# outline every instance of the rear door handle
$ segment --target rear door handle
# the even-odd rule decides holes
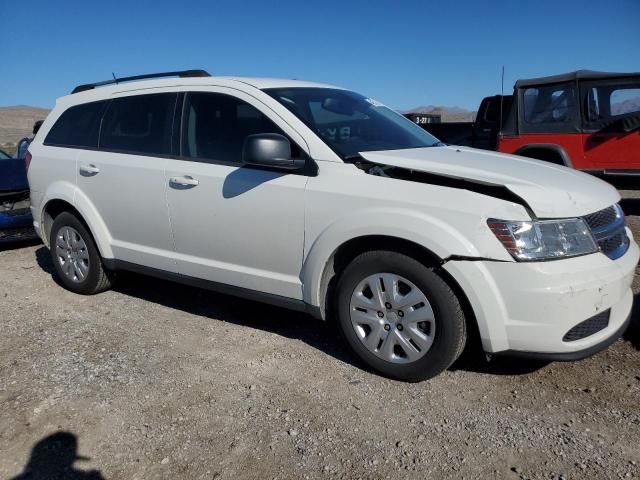
[[[199,185],[199,181],[191,176],[186,175],[184,176],[175,176],[170,178],[170,185],[177,187],[194,187]]]
[[[89,165],[81,165],[79,169],[81,174],[85,176],[93,176],[99,173],[100,169],[96,166],[92,164],[87,164]]]

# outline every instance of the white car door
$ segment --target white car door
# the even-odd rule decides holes
[[[172,127],[177,97],[176,93],[147,94],[116,98],[110,101],[103,115],[98,151],[81,150],[77,153],[77,174],[78,195],[85,195],[88,201],[94,206],[110,234],[113,253],[118,260],[164,270],[175,270],[173,243],[166,202],[165,168],[168,156],[171,152]]]
[[[304,193],[308,177],[303,173],[261,169],[241,165],[242,144],[247,135],[259,133],[280,133],[293,139],[292,148],[295,153],[303,154],[298,145],[304,145],[302,138],[275,115],[268,119],[269,110],[250,96],[231,89],[220,88],[215,91],[186,93],[184,97],[180,159],[169,160],[165,180],[168,186],[168,203],[179,272],[188,276],[270,294],[297,299],[303,298],[300,276],[303,256],[304,234]]]

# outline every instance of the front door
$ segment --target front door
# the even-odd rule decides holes
[[[587,163],[598,169],[622,171],[627,170],[640,170],[640,78],[619,81],[597,81],[585,83],[582,87],[583,96],[585,104],[584,113],[585,128],[582,138]]]
[[[194,92],[185,94],[183,110],[180,159],[169,160],[165,178],[168,189],[168,202],[179,272],[188,276],[290,298],[302,299],[301,273],[304,239],[304,198],[307,176],[298,173],[263,169],[241,165],[243,140],[249,135],[259,133],[280,133],[292,139],[298,135],[285,125],[278,126],[263,113],[267,108],[236,91],[232,95],[221,89],[217,92]],[[305,155],[292,140],[292,151]]]

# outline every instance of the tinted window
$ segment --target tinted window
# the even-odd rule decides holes
[[[170,154],[173,117],[176,99],[176,94],[168,93],[166,94],[155,94],[118,98],[111,101],[105,113],[100,134],[100,149],[145,154]]]
[[[100,101],[80,105],[72,107],[65,111],[56,122],[49,132],[44,142],[47,145],[71,147],[85,147],[94,148],[98,146],[98,139],[101,115],[108,101]]]
[[[243,101],[227,95],[210,93],[192,93],[187,95],[184,107],[183,120],[182,147],[182,155],[193,159],[223,161],[228,162],[241,162],[243,144],[245,139],[249,135],[260,133],[275,133],[285,135],[275,124],[257,109]],[[300,154],[299,149],[292,142],[292,155],[297,158]]]

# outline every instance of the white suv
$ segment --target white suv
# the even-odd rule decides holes
[[[319,318],[336,317],[349,347],[370,367],[390,377],[412,381],[430,378],[450,366],[461,353],[469,333],[477,332],[485,352],[561,360],[579,359],[605,348],[625,332],[634,300],[630,287],[640,253],[618,205],[619,193],[609,185],[589,175],[544,162],[444,144],[381,103],[341,88],[293,80],[211,77],[201,70],[135,77],[77,87],[71,95],[59,99],[29,149],[29,171],[34,227],[51,252],[56,272],[65,288],[88,295],[109,288],[118,269],[134,270],[308,312]]]

